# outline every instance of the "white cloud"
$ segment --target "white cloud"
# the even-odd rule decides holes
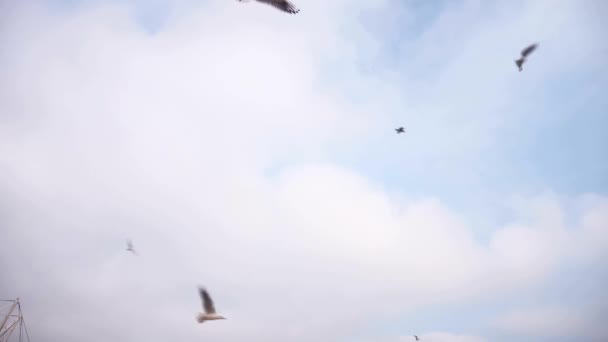
[[[0,295],[21,298],[32,335],[47,341],[120,341],[206,338],[219,341],[299,341],[348,339],[373,318],[397,315],[429,304],[476,299],[542,282],[564,257],[575,255],[583,262],[593,262],[607,243],[606,197],[570,199],[582,203],[572,225],[559,219],[565,209],[559,200],[549,197],[547,207],[523,203],[528,211],[492,234],[489,244],[479,243],[468,220],[437,198],[403,199],[353,170],[330,162],[332,154],[389,121],[388,115],[365,110],[397,105],[399,84],[360,73],[356,66],[361,51],[375,44],[349,42],[341,33],[342,25],[355,25],[362,6],[382,7],[383,2],[351,2],[343,14],[340,8],[348,2],[310,1],[307,15],[283,16],[264,6],[216,3],[187,14],[175,15],[158,35],[148,36],[134,25],[123,6],[96,6],[67,14],[51,14],[34,5],[17,8],[0,33],[0,41],[11,45],[0,56],[5,77],[0,81],[0,239],[11,243],[0,251],[0,265],[7,270],[0,281]],[[355,88],[366,83],[388,85],[364,87],[369,96],[360,109],[348,103],[341,92],[351,85],[324,86],[326,60],[342,61]],[[219,309],[230,320],[196,325],[193,318],[199,306],[195,285],[202,282],[209,287]],[[436,333],[424,340],[447,341],[472,341],[476,338]],[[141,256],[135,258],[124,252],[123,238],[132,237]],[[266,171],[282,160],[298,160],[271,178]],[[478,135],[470,135],[465,145],[479,143]],[[574,241],[576,254],[569,251],[565,241]],[[466,147],[454,142],[453,149],[465,151]]]
[[[556,338],[559,337],[575,337],[584,338],[587,340],[601,341],[608,338],[608,331],[604,326],[599,318],[590,316],[589,313],[583,312],[575,308],[546,307],[512,311],[502,316],[496,321],[496,325],[500,328],[510,333],[530,336]]]

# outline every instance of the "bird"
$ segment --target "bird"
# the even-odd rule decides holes
[[[212,300],[207,290],[203,287],[199,286],[199,292],[202,302],[205,313],[200,312],[196,318],[198,323],[202,323],[208,320],[217,320],[226,319],[226,318],[217,314]]]
[[[287,0],[255,0],[259,2],[270,5],[278,9],[287,13],[294,14],[298,13],[300,10],[293,4]],[[238,0],[236,1],[243,2],[247,2],[250,0]]]
[[[397,133],[398,134],[404,133],[405,131],[403,127],[398,127],[400,128],[396,128],[395,130]]]
[[[515,63],[519,69],[520,73],[521,72],[523,68],[522,67],[528,56],[538,47],[538,43],[535,43],[531,45],[522,50],[520,59],[515,60]]]
[[[416,335],[412,335],[414,336],[416,341],[419,341],[419,337]]]
[[[135,255],[137,255],[136,251],[134,250],[132,242],[129,238],[127,241],[127,246],[126,250],[131,252]]]

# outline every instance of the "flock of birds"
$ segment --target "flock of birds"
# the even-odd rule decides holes
[[[212,320],[223,320],[227,318],[217,314],[213,301],[208,292],[204,287],[199,286],[199,294],[202,301],[202,305],[204,312],[199,312],[195,319],[199,323]],[[286,0],[257,0],[256,1],[273,6],[282,11],[293,14],[300,12],[293,4]],[[514,61],[520,72],[524,69],[522,67],[528,57],[538,46],[537,42],[527,47],[521,51],[521,57]],[[127,246],[126,250],[136,255],[138,255],[134,248],[130,238],[127,242]],[[397,134],[405,133],[406,132],[404,127],[399,127],[395,129]],[[417,335],[413,335],[416,341],[421,340]],[[240,2],[245,2],[250,0],[236,0]]]

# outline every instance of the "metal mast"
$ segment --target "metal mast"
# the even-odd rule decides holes
[[[0,342],[21,342],[25,341],[29,342],[29,338],[20,306],[19,297],[15,300],[0,300]]]

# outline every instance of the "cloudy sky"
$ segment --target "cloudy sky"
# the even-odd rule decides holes
[[[415,333],[425,341],[607,341],[608,265],[608,41],[605,36],[608,2],[601,0],[428,1],[424,0],[297,0],[301,13],[289,16],[265,5],[227,0],[0,0],[0,300],[20,297],[31,340],[57,342],[148,341],[328,341],[393,342],[412,341]],[[196,286],[207,286],[225,320],[198,325],[194,319],[201,307]],[[521,50],[533,41],[541,43],[520,74],[513,62]],[[125,239],[132,238],[139,257],[125,252]],[[394,134],[397,126],[405,126],[407,134]]]

